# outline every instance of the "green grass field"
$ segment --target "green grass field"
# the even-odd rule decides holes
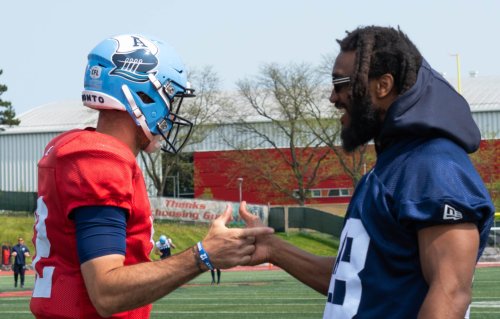
[[[173,239],[173,241],[177,248],[173,250],[173,253],[180,252],[194,245],[206,235],[208,231],[208,225],[200,224],[195,225],[170,222],[155,221],[154,226],[155,231],[154,238],[156,241],[161,234],[166,234]],[[325,234],[313,231],[291,231],[288,235],[284,233],[278,233],[277,235],[287,241],[311,253],[323,256],[336,256],[339,244],[338,238]],[[28,247],[33,255],[35,251],[32,241],[34,220],[33,216],[9,216],[0,214],[0,244],[7,243],[11,245],[15,245],[19,236],[24,237],[25,243]],[[160,257],[152,253],[151,258],[157,261]],[[31,263],[31,258],[28,258],[27,262]]]
[[[206,273],[166,297],[155,302],[151,318],[174,318],[185,319],[189,318],[224,319],[234,318],[243,319],[262,319],[321,318],[325,301],[323,296],[302,284],[283,271],[270,271],[223,272],[220,286],[212,286],[210,274]],[[471,319],[487,319],[500,318],[500,268],[482,268],[476,270]],[[4,298],[0,297],[0,318],[18,319],[33,318],[29,311],[29,297],[12,297]],[[8,291],[20,291],[14,288],[12,276],[0,276],[0,295]],[[25,290],[31,290],[33,286],[33,277],[28,275]]]
[[[230,272],[222,273],[222,283],[218,286],[211,286],[210,274],[206,273],[154,304],[151,318],[214,318],[236,318],[240,319],[257,318],[289,319],[294,318],[321,318],[326,298],[296,280],[283,271],[262,271]],[[482,268],[476,270],[471,319],[487,319],[500,318],[500,268]],[[33,318],[29,310],[29,296],[1,297],[8,292],[20,292],[20,288],[13,288],[12,272],[8,272],[6,277],[0,274],[0,319],[8,319]],[[293,232],[287,235],[282,233],[276,235],[312,253],[325,256],[336,256],[338,246],[338,239],[331,236],[315,232]],[[209,226],[197,225],[186,225],[175,223],[161,222],[155,224],[155,240],[162,234],[167,234],[172,237],[178,247],[174,253],[193,245],[206,234]],[[33,249],[30,239],[32,235],[33,217],[16,217],[0,215],[0,241],[16,242],[18,236],[24,236],[29,247]],[[30,291],[33,287],[33,275],[27,277],[24,291]],[[155,260],[158,256],[152,256]]]

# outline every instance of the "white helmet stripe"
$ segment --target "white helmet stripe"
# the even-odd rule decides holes
[[[85,106],[95,109],[99,110],[100,109],[114,109],[122,111],[126,111],[125,105],[120,101],[114,97],[105,93],[94,91],[84,90],[82,93],[82,101]]]

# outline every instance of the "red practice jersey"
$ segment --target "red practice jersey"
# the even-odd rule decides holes
[[[75,208],[86,206],[115,206],[125,209],[128,213],[126,233],[126,245],[125,266],[148,261],[153,244],[152,237],[152,216],[143,176],[134,155],[127,146],[120,141],[110,136],[96,132],[92,129],[85,130],[73,130],[62,134],[55,138],[47,145],[42,158],[38,164],[38,197],[33,242],[36,248],[36,254],[33,260],[33,265],[36,271],[35,285],[30,305],[31,310],[37,318],[101,318],[97,313],[89,298],[81,272],[77,249],[75,225],[70,215]],[[114,315],[110,318],[121,318],[138,319],[149,318],[151,304],[134,310]]]

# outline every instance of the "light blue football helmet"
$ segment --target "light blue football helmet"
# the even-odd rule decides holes
[[[194,91],[187,80],[186,69],[180,58],[173,48],[165,42],[139,35],[119,35],[107,39],[98,44],[88,55],[88,62],[85,73],[84,86],[82,97],[83,104],[94,109],[114,109],[126,111],[132,116],[138,126],[141,126],[150,143],[145,152],[151,152],[160,148],[164,151],[176,154],[182,149],[191,133],[193,124],[178,114],[183,98],[188,97],[194,97]]]
[[[167,237],[165,235],[161,235],[159,238],[159,242],[162,244],[165,244],[167,240]]]

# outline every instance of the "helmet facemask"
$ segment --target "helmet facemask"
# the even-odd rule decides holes
[[[185,145],[192,131],[193,123],[178,114],[184,98],[194,97],[194,90],[190,88],[189,81],[183,91],[175,91],[180,85],[170,80],[163,85],[162,86],[155,76],[149,73],[148,77],[168,109],[168,113],[156,123],[156,132],[163,137],[161,148],[162,150],[169,153],[174,154],[178,153]]]

